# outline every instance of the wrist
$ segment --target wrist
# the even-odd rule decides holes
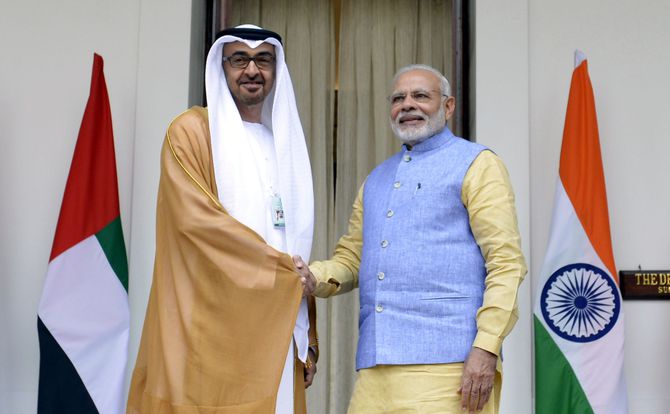
[[[308,357],[309,359],[311,353],[311,358],[312,362],[316,363],[318,360],[319,356],[319,352],[318,339],[314,339],[313,342],[310,342],[308,348]]]

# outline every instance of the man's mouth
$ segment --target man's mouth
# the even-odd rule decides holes
[[[403,125],[416,125],[421,123],[425,121],[425,117],[418,115],[403,115],[398,118],[398,124]]]
[[[263,82],[259,81],[244,81],[246,82],[241,82],[240,85],[250,92],[255,92],[259,90],[263,86]]]

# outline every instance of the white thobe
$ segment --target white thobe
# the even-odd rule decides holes
[[[263,124],[244,122],[248,138],[252,140],[251,147],[254,152],[259,177],[264,194],[264,198],[266,205],[266,234],[260,234],[270,246],[285,253],[287,248],[286,235],[283,227],[275,227],[272,218],[272,201],[274,196],[282,196],[278,194],[277,169],[277,162],[272,131]],[[297,324],[294,333],[294,337],[289,346],[278,392],[275,414],[293,414],[294,410],[294,343],[301,343],[305,341],[296,340],[297,335],[308,335],[307,330],[297,328],[301,326],[309,326],[308,323]],[[306,302],[303,298],[300,312],[298,317],[306,317]]]

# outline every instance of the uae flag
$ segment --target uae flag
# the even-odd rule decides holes
[[[575,56],[576,65],[572,77],[566,116],[550,237],[544,262],[539,276],[534,309],[534,319],[536,412],[544,414],[564,413],[569,414],[581,413],[614,414],[627,412],[627,397],[623,370],[624,354],[624,317],[611,241],[606,193],[593,92],[584,55],[578,51]]]
[[[40,370],[38,400],[38,413],[78,413],[122,413],[124,409],[124,384],[129,331],[128,274],[126,254],[120,218],[116,168],[110,107],[103,71],[103,60],[97,53],[94,57],[90,94],[81,125],[64,194],[38,313],[38,330],[40,349]]]

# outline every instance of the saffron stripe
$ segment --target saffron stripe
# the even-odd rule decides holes
[[[585,60],[573,72],[567,107],[560,161],[559,176],[583,227],[597,253],[608,269],[612,278],[619,282],[612,250],[607,200],[600,146],[595,103],[591,82],[588,73],[587,61]]]

